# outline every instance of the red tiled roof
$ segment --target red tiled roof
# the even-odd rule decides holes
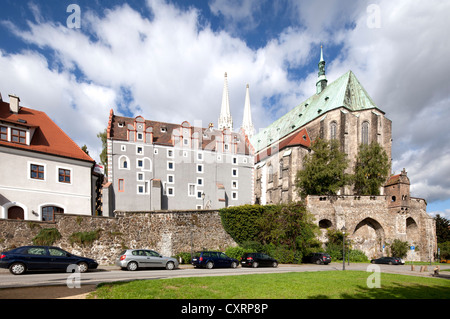
[[[19,144],[0,140],[0,146],[10,147],[48,154],[76,159],[85,161],[94,162],[94,160],[89,156],[60,128],[43,112],[24,107],[21,107],[18,114],[14,114],[10,112],[9,104],[0,100],[0,123],[17,126],[19,128],[34,128],[35,131],[32,137],[30,145]]]
[[[277,143],[274,144],[264,150],[261,151],[256,154],[256,163],[257,163],[272,155],[272,153],[280,152],[282,150],[288,147],[297,146],[302,146],[308,148],[310,147],[311,143],[309,136],[305,127],[298,131]]]

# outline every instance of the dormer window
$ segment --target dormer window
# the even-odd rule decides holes
[[[26,144],[26,131],[13,128],[11,130],[11,142],[21,144]]]
[[[0,140],[4,141],[8,141],[8,128],[3,126],[0,126]]]
[[[124,127],[125,122],[122,121],[118,123],[118,127],[120,128]]]

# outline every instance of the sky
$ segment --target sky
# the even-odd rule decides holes
[[[44,111],[80,146],[86,144],[91,156],[98,161],[102,145],[96,134],[106,128],[110,110],[119,115],[134,117],[140,115],[147,119],[177,123],[185,121],[206,127],[211,122],[217,125],[221,105],[224,75],[227,71],[231,110],[235,131],[241,126],[246,87],[249,83],[253,122],[258,132],[315,93],[320,48],[323,44],[328,84],[351,69],[378,106],[393,123],[392,173],[399,173],[405,167],[411,182],[411,196],[427,199],[427,213],[450,217],[450,71],[450,42],[448,38],[450,1],[432,0],[307,1],[295,0],[136,0],[129,1],[71,0],[2,0],[0,15],[0,92],[6,102],[10,93],[20,97],[21,105]]]

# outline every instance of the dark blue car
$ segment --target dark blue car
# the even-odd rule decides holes
[[[239,260],[229,257],[222,252],[206,251],[196,252],[192,259],[192,264],[196,267],[204,267],[208,269],[211,269],[215,267],[227,267],[236,268],[239,264]]]
[[[17,275],[21,275],[27,271],[38,270],[54,270],[67,271],[68,265],[77,265],[80,273],[85,272],[91,269],[95,269],[98,267],[98,263],[92,259],[74,255],[57,247],[47,246],[23,246],[9,251],[0,253],[0,268],[4,268],[9,269],[12,274]]]

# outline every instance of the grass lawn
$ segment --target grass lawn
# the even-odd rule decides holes
[[[89,298],[110,299],[355,299],[450,299],[450,280],[381,273],[381,288],[368,288],[366,281],[370,273],[362,271],[321,271],[319,272],[308,272],[273,274],[261,274],[214,277],[198,277],[152,280],[142,280],[123,283],[103,284],[98,287],[96,291],[90,294]]]

